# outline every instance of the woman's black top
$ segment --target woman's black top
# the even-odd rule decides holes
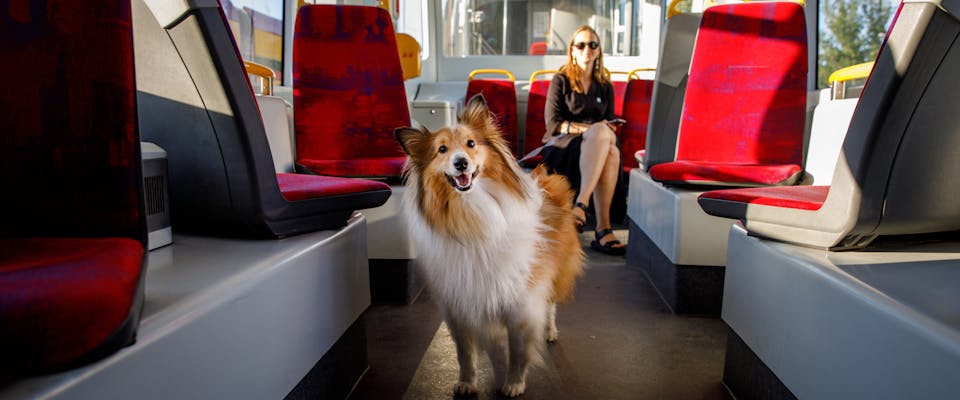
[[[545,126],[546,130],[543,142],[547,142],[553,136],[563,132],[557,132],[559,126],[565,121],[588,123],[593,123],[605,120],[611,120],[615,118],[614,111],[614,91],[611,83],[601,84],[594,80],[589,89],[586,93],[578,93],[574,92],[566,75],[558,72],[552,79],[546,99],[545,108]]]

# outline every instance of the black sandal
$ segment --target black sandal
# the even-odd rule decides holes
[[[582,233],[585,225],[587,221],[586,222],[586,217],[589,212],[588,206],[580,202],[576,202],[574,206],[576,208],[581,208],[584,212],[584,217],[582,218],[574,214],[576,228],[579,233]]]
[[[604,236],[615,233],[612,229],[608,228],[603,230],[594,232],[596,240],[591,242],[591,249],[610,255],[623,255],[626,251],[626,246],[615,247],[613,246],[623,243],[615,239],[607,242],[601,245],[600,241]]]

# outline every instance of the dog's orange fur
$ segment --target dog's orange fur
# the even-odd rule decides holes
[[[550,271],[542,264],[535,264],[533,270],[531,281],[537,281],[553,275],[553,302],[564,302],[572,297],[575,281],[582,273],[584,256],[575,226],[575,219],[568,206],[573,201],[574,193],[570,188],[568,181],[562,175],[548,175],[544,166],[540,165],[531,173],[537,180],[539,186],[544,189],[545,201],[540,213],[548,225],[555,229],[545,233],[547,240],[558,245],[543,249],[542,259],[553,259],[548,264],[555,265],[555,271]]]
[[[545,341],[557,340],[554,303],[570,299],[576,278],[582,274],[584,258],[572,211],[573,192],[563,175],[549,175],[543,167],[538,167],[528,176],[520,169],[495,124],[483,99],[478,97],[471,100],[461,114],[459,125],[434,131],[399,128],[394,134],[409,157],[406,168],[407,185],[404,203],[413,240],[418,252],[422,269],[445,313],[457,346],[462,376],[453,391],[459,394],[476,393],[475,347],[477,338],[487,337],[505,328],[511,339],[523,340],[522,352],[512,348],[503,393],[511,397],[524,393],[526,367]]]

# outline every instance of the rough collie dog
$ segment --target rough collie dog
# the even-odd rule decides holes
[[[477,393],[477,356],[481,347],[504,358],[507,364],[502,386],[502,393],[511,397],[524,393],[527,366],[538,358],[545,342],[557,341],[558,333],[555,322],[556,303],[571,297],[575,280],[582,272],[584,258],[571,210],[573,193],[563,175],[547,175],[541,166],[528,175],[521,170],[497,128],[482,97],[476,95],[460,114],[458,125],[433,132],[404,128],[397,129],[395,135],[408,157],[405,173],[406,187],[403,208],[420,267],[434,296],[438,300],[455,343],[460,368],[459,381],[453,388],[455,394]]]

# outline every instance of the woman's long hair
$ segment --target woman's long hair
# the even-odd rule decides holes
[[[559,72],[566,75],[574,92],[583,94],[584,90],[581,83],[580,78],[584,71],[576,62],[572,54],[573,49],[577,35],[584,31],[588,31],[596,38],[599,44],[599,36],[594,29],[587,25],[583,25],[572,34],[568,46],[568,62],[560,68]],[[602,84],[606,84],[609,80],[606,74],[606,70],[603,64],[603,52],[602,45],[597,49],[598,53],[593,70],[593,79]]]

